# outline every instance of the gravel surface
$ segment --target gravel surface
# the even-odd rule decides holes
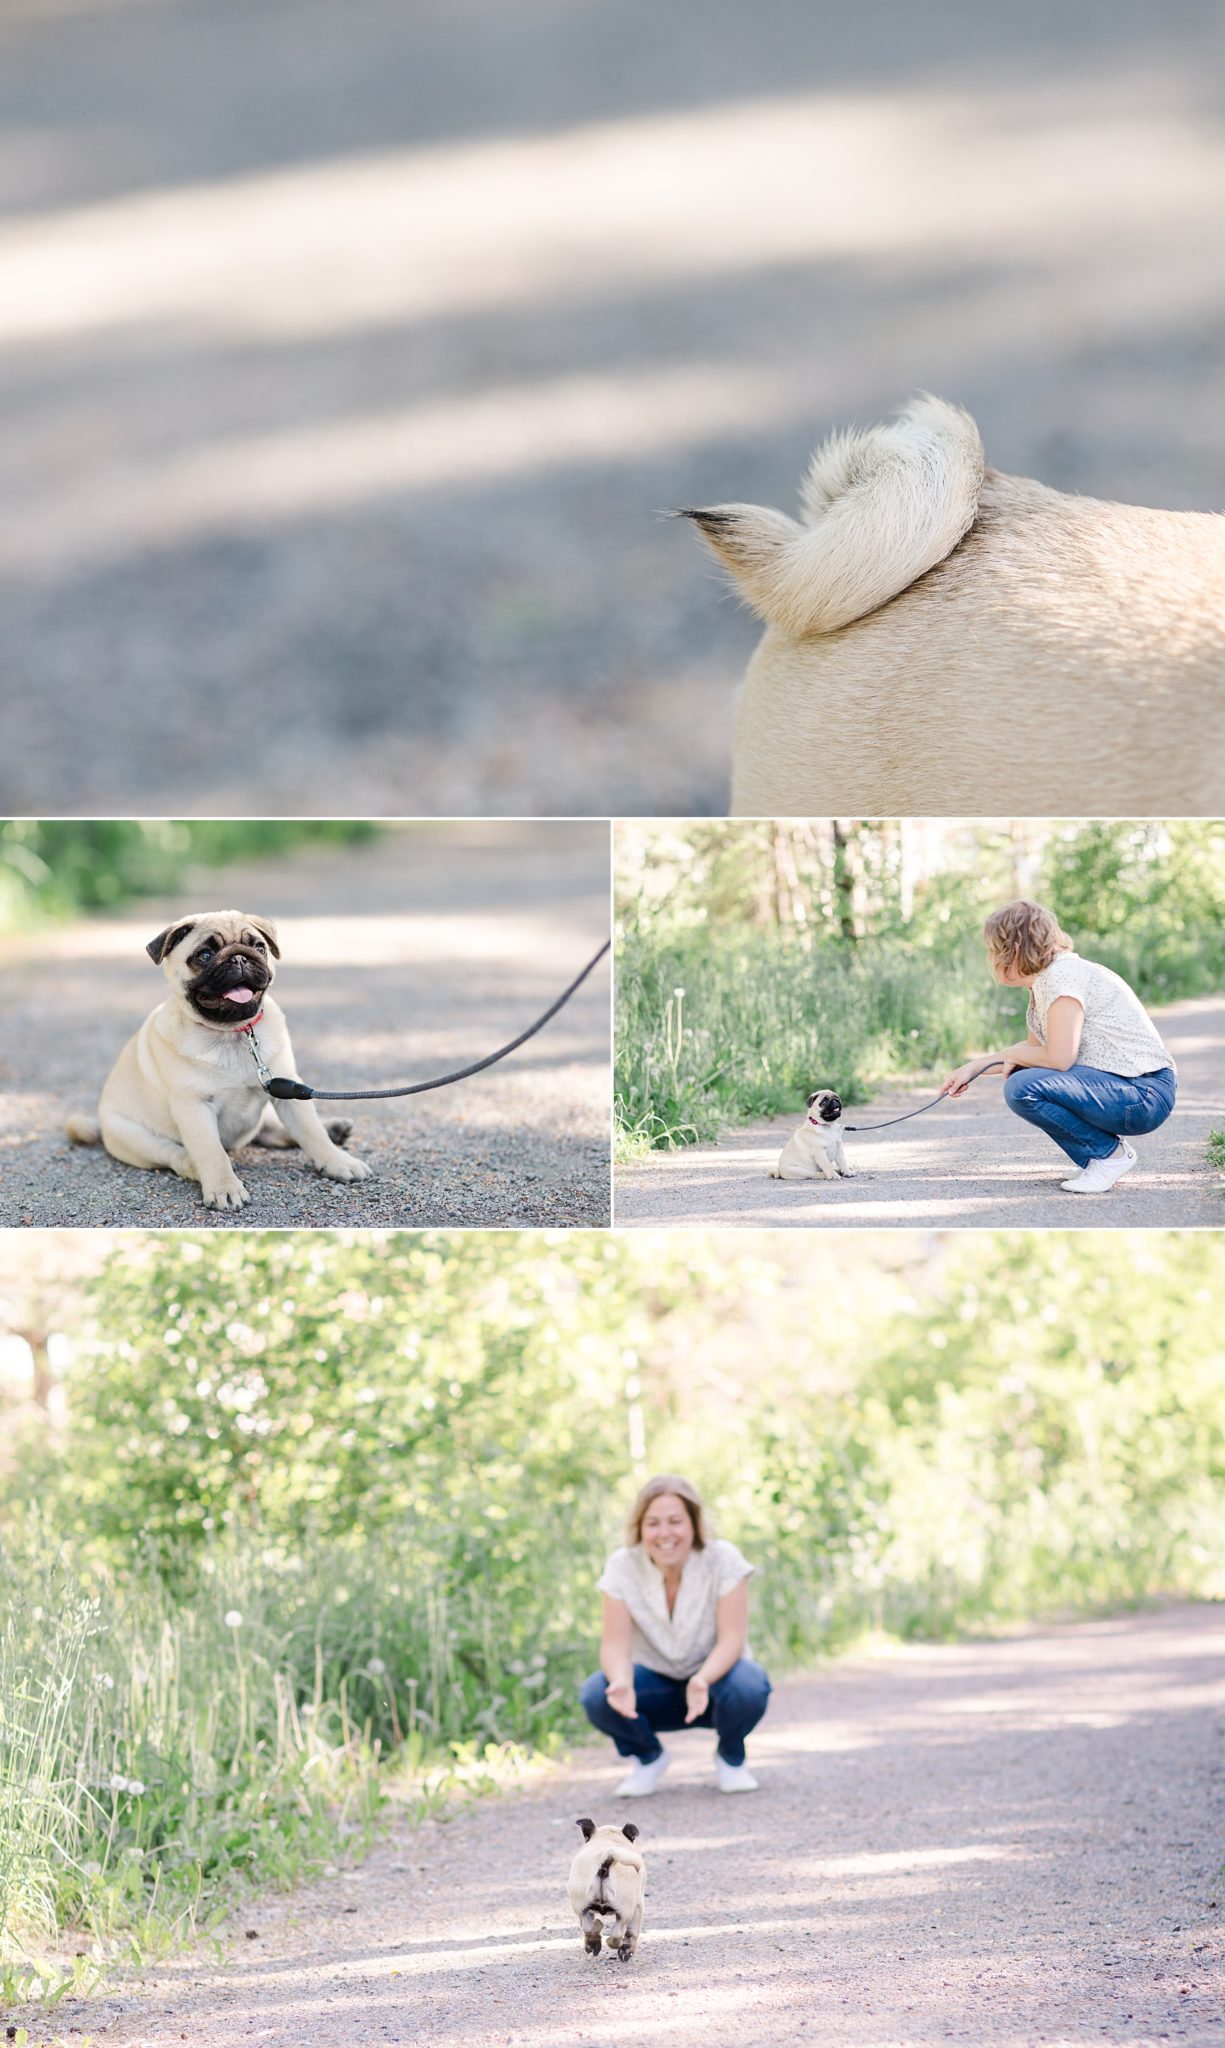
[[[998,1075],[982,1077],[967,1094],[895,1129],[846,1138],[853,1179],[785,1184],[768,1176],[800,1116],[774,1118],[728,1134],[721,1143],[653,1154],[615,1169],[614,1205],[616,1225],[1002,1227],[1225,1227],[1225,1187],[1204,1153],[1209,1133],[1225,1127],[1225,996],[1186,1001],[1152,1012],[1179,1070],[1179,1100],[1174,1114],[1161,1129],[1135,1141],[1141,1163],[1101,1198],[1071,1195],[1059,1185],[1074,1169],[1052,1141],[1004,1107]],[[883,1096],[847,1112],[847,1123],[881,1121],[932,1099],[941,1076],[926,1086]]]
[[[0,688],[0,811],[44,813],[701,813],[726,809],[732,696],[756,635],[687,529],[659,522],[660,508],[732,497],[791,504],[813,441],[831,425],[874,419],[921,387],[972,407],[994,463],[1076,491],[1217,510],[1225,474],[1225,16],[1213,0],[1147,8],[1114,0],[1036,0],[1025,8],[723,0],[413,0],[54,0],[7,0],[0,26]]]
[[[494,1050],[535,1018],[572,979],[609,930],[609,829],[604,823],[476,824],[391,830],[370,844],[304,850],[276,860],[199,875],[178,897],[0,946],[0,1225],[95,1227],[602,1226],[609,1222],[609,975],[604,962],[540,1035],[489,1072],[438,1093],[397,1102],[321,1105],[321,1114],[352,1117],[350,1148],[374,1167],[374,1179],[347,1186],[320,1178],[299,1152],[248,1148],[235,1159],[252,1200],[234,1215],[205,1210],[196,1186],[167,1173],[143,1172],[67,1141],[61,1129],[69,1108],[91,1108],[116,1053],[166,990],[144,953],[145,942],[185,908],[235,905],[272,916],[278,924],[283,954],[274,987],[286,1012],[301,1073],[314,1086],[391,1086],[464,1064]]]
[[[611,1748],[581,1752],[524,1798],[493,1803],[388,1842],[360,1869],[243,1914],[242,1933],[218,1960],[205,1951],[150,1971],[142,1994],[61,2006],[55,2023],[119,2048],[161,2048],[186,2038],[217,2048],[430,2043],[466,2048],[611,2048],[621,2042],[721,2048],[847,2043],[859,2048],[911,2048],[953,2040],[984,2048],[1091,2042],[1141,2048],[1164,2041],[1211,2044],[1225,2037],[1222,1840],[1225,1817],[1225,1612],[1184,1605],[1139,1616],[1045,1628],[995,1642],[909,1647],[840,1663],[818,1677],[779,1685],[750,1750],[760,1792],[732,1801],[714,1792],[709,1734],[669,1737],[676,1760],[660,1794],[632,1807],[609,1797],[618,1774]],[[633,1964],[586,1959],[564,1894],[577,1814],[638,1821],[648,1868],[645,1934]]]

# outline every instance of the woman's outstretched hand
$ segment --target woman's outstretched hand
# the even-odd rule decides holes
[[[940,1097],[952,1097],[959,1096],[967,1090],[977,1070],[976,1063],[967,1062],[956,1070],[946,1081],[938,1093]]]
[[[623,1681],[607,1686],[606,1699],[615,1711],[627,1718],[634,1719],[637,1715],[636,1694],[632,1681]]]
[[[686,1725],[701,1717],[706,1711],[709,1701],[709,1684],[699,1676],[695,1675],[689,1679],[686,1689]]]

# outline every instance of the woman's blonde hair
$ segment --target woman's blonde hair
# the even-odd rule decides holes
[[[683,1502],[693,1529],[693,1547],[698,1550],[704,1548],[707,1540],[703,1503],[695,1487],[683,1477],[673,1474],[656,1475],[644,1483],[637,1496],[627,1522],[627,1533],[631,1547],[642,1541],[642,1526],[648,1506],[662,1495],[674,1495]]]
[[[998,978],[1001,968],[1011,968],[1023,975],[1038,974],[1062,952],[1073,950],[1073,942],[1063,930],[1052,912],[1028,900],[1020,899],[1006,905],[991,914],[985,921],[984,934],[991,956],[991,965]]]

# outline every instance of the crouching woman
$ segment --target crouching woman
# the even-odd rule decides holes
[[[643,1485],[628,1521],[628,1544],[612,1553],[598,1585],[604,1597],[600,1668],[582,1686],[580,1699],[591,1724],[610,1737],[631,1769],[616,1789],[617,1796],[642,1797],[654,1793],[671,1761],[658,1736],[690,1726],[716,1730],[715,1775],[721,1793],[747,1792],[758,1788],[746,1762],[745,1738],[764,1715],[771,1687],[765,1671],[747,1655],[748,1580],[754,1569],[733,1544],[708,1535],[701,1498],[687,1479],[662,1474]]]

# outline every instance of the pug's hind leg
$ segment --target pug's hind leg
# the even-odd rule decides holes
[[[586,1953],[592,1956],[599,1956],[601,1952],[603,1934],[597,1929],[584,1935],[584,1944]]]
[[[176,1141],[162,1136],[124,1114],[110,1111],[101,1120],[101,1135],[107,1151],[123,1163],[149,1170],[170,1170],[187,1180],[199,1180],[199,1175],[185,1147]]]
[[[251,1142],[270,1149],[298,1149],[298,1140],[292,1136],[280,1121],[273,1104],[269,1103],[266,1107],[254,1138]],[[354,1128],[351,1119],[339,1117],[323,1121],[323,1129],[334,1146],[343,1147]]]

